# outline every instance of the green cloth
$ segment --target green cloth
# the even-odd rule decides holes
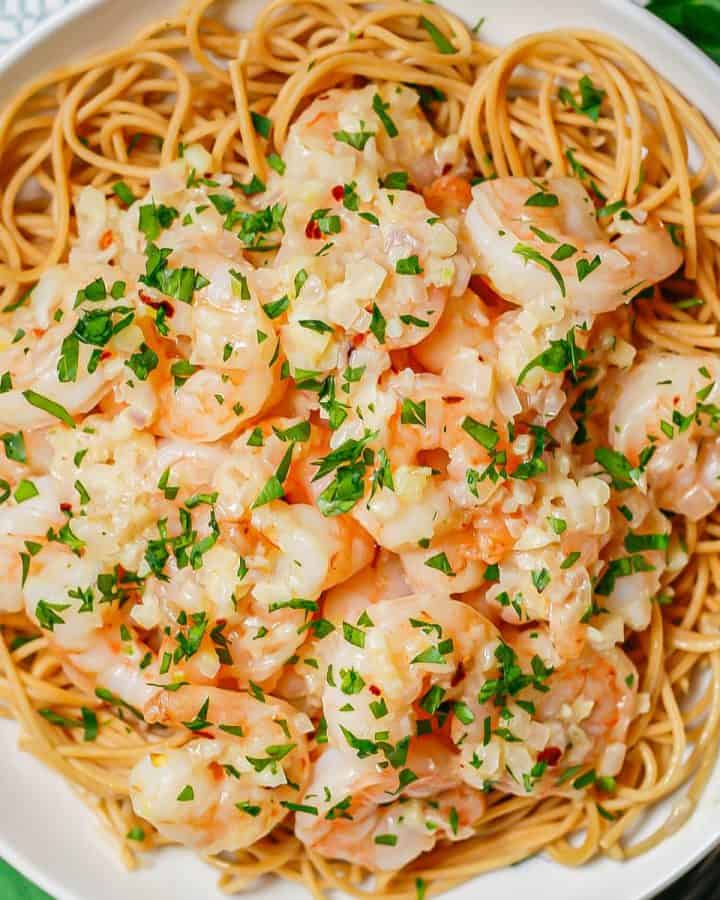
[[[48,894],[33,885],[19,873],[9,866],[4,860],[0,859],[0,896],[5,900],[51,900]]]

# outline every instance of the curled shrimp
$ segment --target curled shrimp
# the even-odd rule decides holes
[[[425,369],[438,375],[442,373],[464,348],[469,348],[476,352],[492,342],[492,327],[488,311],[481,299],[471,290],[467,290],[463,295],[450,297],[438,324],[426,338],[412,348],[412,354]]]
[[[399,557],[381,550],[370,564],[348,579],[324,592],[321,607],[321,616],[308,631],[309,637],[297,651],[294,658],[285,666],[278,682],[273,691],[318,718],[321,714],[324,676],[318,661],[323,657],[322,643],[329,623],[335,628],[342,628],[342,620],[356,621],[366,608],[383,600],[407,596],[409,589]]]
[[[291,178],[305,185],[315,179],[349,182],[353,176],[362,176],[365,166],[376,176],[401,168],[407,171],[415,185],[423,187],[439,176],[445,167],[460,162],[462,155],[457,138],[442,139],[431,126],[420,107],[418,93],[406,86],[389,83],[380,87],[370,85],[359,90],[330,90],[320,95],[300,114],[291,127],[284,151],[284,158]],[[336,139],[336,133],[343,130],[347,132],[368,131],[370,136],[361,152]],[[391,138],[378,115],[376,94],[386,109],[398,132]]]
[[[520,632],[504,632],[505,640],[495,647],[497,672],[489,671],[476,699],[469,700],[469,714],[452,722],[452,734],[461,751],[463,778],[474,787],[494,787],[517,795],[564,793],[592,784],[594,778],[576,783],[575,777],[561,777],[566,771],[575,776],[590,768],[601,777],[611,778],[620,771],[626,752],[626,737],[629,724],[638,712],[637,671],[625,653],[616,646],[600,652],[587,646],[579,657],[556,668],[559,661],[546,629],[534,627]]]
[[[379,729],[386,733],[388,743],[395,744],[415,734],[417,720],[431,718],[441,701],[459,699],[473,689],[474,673],[483,657],[491,656],[498,634],[487,620],[469,606],[439,595],[418,595],[385,600],[371,606],[354,622],[343,619],[342,625],[321,641],[319,651],[327,673],[323,701],[330,745],[358,755],[382,759],[383,747],[372,742]]]
[[[620,236],[611,242],[607,233],[598,225],[592,200],[579,180],[572,178],[553,178],[540,184],[525,178],[503,178],[484,182],[473,189],[473,201],[468,210],[466,222],[481,267],[499,292],[522,305],[566,307],[586,316],[613,310],[628,302],[632,293],[666,278],[680,266],[683,256],[660,223],[651,218],[642,221],[637,210],[618,215],[614,224]],[[568,246],[567,254],[553,261],[552,256],[562,246]],[[535,205],[527,202],[538,194],[548,199]]]
[[[660,592],[662,575],[669,566],[670,522],[660,511],[649,505],[644,497],[638,495],[626,497],[625,514],[614,530],[614,536],[603,554],[609,561],[601,577],[595,585],[596,605],[621,620],[623,624],[636,631],[645,630],[650,624],[653,601]],[[622,640],[622,630],[616,630],[615,639],[618,643]],[[625,517],[629,512],[631,516],[629,527]]]
[[[79,557],[62,545],[47,544],[30,559],[21,593],[27,613],[45,633],[73,681],[93,693],[96,687],[102,687],[135,709],[141,708],[157,690],[147,684],[157,676],[158,668],[154,655],[136,633],[120,604],[108,600],[99,589],[101,570],[98,564]],[[111,590],[115,595],[114,599],[124,596],[123,580],[116,575],[110,577]],[[126,600],[133,590],[130,586]]]
[[[608,433],[612,448],[625,455],[633,466],[638,466],[643,450],[652,454],[644,467],[647,483],[660,507],[681,513],[696,521],[713,511],[720,497],[720,439],[716,436],[717,406],[720,396],[720,366],[716,358],[708,354],[681,355],[662,352],[649,352],[617,378],[617,394],[609,416]]]
[[[173,316],[171,336],[176,340],[181,351],[187,346],[184,360],[174,360],[170,373],[183,366],[181,377],[173,376],[161,389],[162,415],[157,426],[161,434],[194,441],[214,441],[239,430],[242,423],[258,414],[272,397],[278,385],[277,340],[275,330],[259,301],[253,271],[247,264],[202,248],[179,248],[172,256],[202,272],[208,283],[196,292],[192,306],[186,310],[178,303]]]
[[[300,504],[288,505],[277,502],[254,512],[252,519],[253,525],[269,543],[266,552],[256,558],[246,557],[251,568],[245,588],[241,582],[237,595],[238,614],[230,616],[225,634],[233,661],[233,670],[238,677],[262,683],[280,673],[284,664],[302,643],[309,612],[315,607],[322,591],[345,580],[368,563],[372,557],[372,545],[368,537],[348,518],[335,519],[328,522],[314,506]]]
[[[600,554],[611,538],[610,488],[597,476],[578,477],[569,468],[569,459],[559,453],[534,481],[531,501],[525,504],[520,515],[506,517],[502,520],[510,538],[505,551],[495,560],[497,567],[489,585],[486,581],[483,599],[479,608],[494,620],[499,618],[512,624],[523,624],[530,621],[548,621],[555,650],[564,659],[577,657],[588,638],[587,620],[593,610],[593,577],[598,569]],[[618,627],[611,632],[617,637]]]
[[[470,262],[459,253],[455,232],[430,211],[422,195],[412,189],[405,163],[402,172],[393,171],[397,153],[409,139],[415,141],[411,158],[417,161],[423,141],[435,152],[437,169],[440,155],[458,156],[457,149],[432,147],[441,141],[417,108],[417,96],[405,87],[386,90],[370,87],[355,91],[335,90],[319,96],[291,127],[286,147],[286,193],[285,236],[276,261],[280,278],[269,275],[264,279],[292,298],[281,332],[283,348],[292,367],[325,371],[334,368],[337,357],[362,339],[388,350],[410,347],[422,340],[437,323],[450,296],[463,293],[470,276]],[[376,111],[378,100],[397,112],[399,132],[389,141]],[[365,136],[362,148],[353,147],[343,136],[358,130]],[[420,160],[416,172],[426,182],[428,163]],[[322,322],[327,327],[308,334],[307,322]],[[293,276],[300,270],[304,273],[302,286],[296,289]],[[378,123],[379,128],[370,131],[370,123]]]
[[[163,692],[145,707],[146,721],[187,727],[197,735],[181,748],[146,754],[133,768],[129,778],[131,802],[136,813],[151,823],[164,837],[209,853],[238,850],[253,844],[285,818],[289,806],[299,799],[308,781],[310,764],[304,734],[310,723],[286,703],[268,696],[261,700],[245,693],[195,686],[186,686],[175,692]]]
[[[466,512],[476,510],[500,487],[495,480],[480,476],[502,456],[504,466],[508,459],[507,430],[493,403],[493,371],[477,359],[466,361],[465,387],[449,376],[416,373],[409,369],[381,376],[374,395],[357,392],[352,414],[337,432],[333,442],[342,446],[346,436],[351,441],[370,433],[374,447],[385,455],[393,478],[370,484],[365,501],[354,506],[351,513],[380,545],[395,552],[409,551],[433,537],[461,526]],[[319,484],[326,487],[327,478]]]
[[[231,434],[239,429],[246,420],[258,414],[272,389],[273,377],[269,369],[265,367],[228,374],[206,368],[195,371],[180,388],[168,383],[161,393],[160,400],[163,412],[158,428],[160,433],[167,436],[199,442],[211,442]]]
[[[398,770],[391,767],[380,769],[349,758],[332,748],[327,748],[314,764],[313,777],[304,797],[303,805],[307,810],[296,815],[295,833],[305,845],[324,856],[351,862],[372,870],[394,870],[405,866],[419,855],[432,849],[439,840],[450,841],[462,840],[472,835],[474,826],[486,810],[486,801],[483,794],[460,784],[453,762],[452,752],[439,739],[430,736],[411,739],[404,767],[416,777],[404,786]]]
[[[78,368],[86,373],[72,382],[61,382],[58,377],[58,366],[64,341],[72,329],[65,324],[57,324],[40,334],[29,334],[7,349],[0,351],[0,369],[10,373],[13,388],[0,394],[0,422],[5,426],[30,430],[57,424],[57,417],[43,408],[32,404],[27,398],[26,392],[31,391],[58,404],[71,416],[89,412],[127,371],[122,357],[116,356],[100,361],[93,373],[86,372],[93,349],[85,344],[79,348]]]

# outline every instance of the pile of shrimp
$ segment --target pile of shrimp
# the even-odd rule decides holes
[[[720,363],[711,354],[680,356],[632,345],[632,306],[678,269],[682,256],[659,220],[619,203],[600,210],[578,179],[475,178],[457,137],[440,137],[424,116],[421,93],[404,85],[369,86],[319,95],[292,125],[282,158],[271,156],[269,178],[242,183],[211,168],[211,156],[196,144],[152,178],[144,198],[120,184],[111,198],[89,185],[75,197],[78,235],[66,264],[51,267],[20,302],[0,316],[0,551],[4,571],[1,609],[27,615],[44,634],[74,685],[136,710],[143,735],[168,727],[189,733],[184,744],[140,758],[127,778],[134,812],[163,837],[211,854],[248,848],[282,822],[314,853],[377,870],[396,870],[437,844],[471,837],[492,792],[528,797],[610,795],[625,761],[629,726],[649,707],[624,642],[649,626],[652,606],[688,558],[671,525],[674,512],[698,521],[720,500]]]

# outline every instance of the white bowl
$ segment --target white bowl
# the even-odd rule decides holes
[[[0,722],[0,753],[3,761],[2,790],[0,797],[0,854],[59,900],[155,900],[159,898],[219,900],[225,896],[215,886],[215,872],[190,853],[175,847],[145,858],[143,868],[131,874],[122,869],[94,817],[64,782],[16,747],[17,729],[13,723]],[[720,70],[696,48],[656,18],[625,0],[541,0],[485,0],[477,5],[466,0],[444,0],[447,7],[471,21],[484,14],[483,38],[502,44],[527,33],[555,28],[582,27],[602,29],[618,36],[638,51],[720,128]],[[604,858],[579,869],[564,869],[540,855],[512,868],[490,874],[447,895],[454,900],[495,900],[527,891],[542,899],[560,900],[640,900],[653,896],[706,854],[720,839],[720,769],[718,765],[694,815],[681,830],[647,855],[621,864]],[[146,0],[77,0],[22,41],[0,63],[0,105],[33,76],[101,48],[116,46],[148,22],[177,7],[177,2],[155,4]],[[308,896],[303,889],[275,880],[266,880],[247,896],[254,900],[299,900]],[[249,23],[263,0],[235,1],[234,13],[239,23]],[[659,812],[659,822],[669,812],[669,805]]]

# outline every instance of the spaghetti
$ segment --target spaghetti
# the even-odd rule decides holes
[[[266,175],[268,152],[282,153],[291,124],[311,98],[330,88],[393,81],[422,86],[435,92],[430,115],[439,133],[461,135],[480,177],[575,175],[608,204],[621,200],[660,217],[684,252],[684,273],[663,284],[652,300],[635,303],[635,341],[679,353],[720,348],[720,141],[698,112],[633,52],[607,34],[569,30],[529,36],[502,50],[487,45],[443,7],[399,1],[368,5],[352,0],[273,0],[248,32],[237,32],[209,14],[210,0],[200,0],[179,16],[144,30],[131,44],[64,68],[25,86],[0,116],[0,305],[11,310],[48,267],[65,259],[76,228],[71,206],[79,188],[91,185],[110,197],[119,178],[137,195],[146,193],[151,175],[177,157],[179,145],[201,144],[212,156],[213,169],[242,178]],[[649,695],[648,709],[630,726],[628,755],[615,793],[601,804],[562,797],[514,797],[494,792],[474,837],[459,844],[442,845],[401,871],[377,875],[372,897],[408,898],[441,892],[487,871],[516,863],[544,849],[559,863],[577,866],[600,854],[627,860],[653,847],[687,820],[710,774],[720,733],[720,518],[716,513],[696,524],[676,518],[690,561],[674,579],[671,604],[654,604],[650,628],[632,637],[626,648],[641,674],[640,689]],[[20,745],[75,785],[111,835],[128,867],[135,866],[137,853],[167,842],[135,816],[128,795],[127,772],[143,755],[183,746],[192,735],[182,729],[166,729],[163,737],[147,738],[124,707],[111,705],[71,683],[47,636],[22,613],[2,614],[0,700],[22,727]],[[249,849],[210,858],[224,890],[234,893],[269,872],[302,884],[318,899],[333,887],[364,897],[366,872],[354,865],[329,861],[302,846],[287,821]],[[635,842],[628,835],[649,810],[683,785],[686,797],[651,836]],[[557,98],[560,87],[576,95],[580,79],[590,76],[607,98],[597,116]],[[91,711],[101,723],[95,740],[88,742],[78,727],[58,728],[65,720],[76,725],[82,709]],[[257,133],[252,114],[272,120],[272,138]],[[694,169],[688,163],[691,145],[702,157]]]

